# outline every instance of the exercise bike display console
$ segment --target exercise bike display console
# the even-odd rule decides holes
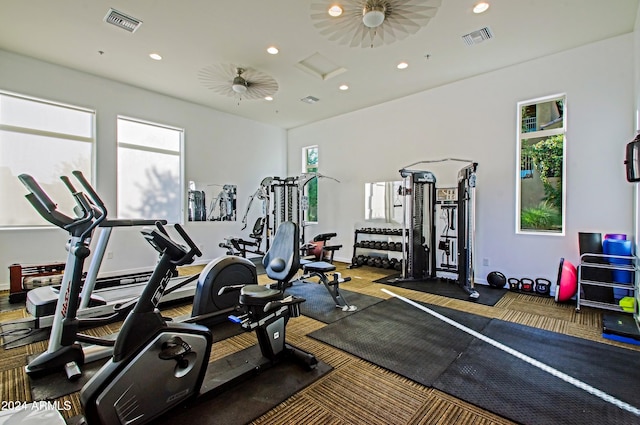
[[[286,344],[285,334],[288,318],[299,316],[299,305],[304,299],[291,296],[284,297],[282,291],[258,285],[254,281],[247,285],[233,285],[220,288],[220,293],[239,291],[239,306],[242,312],[233,318],[244,330],[256,332],[262,357],[253,362],[246,362],[217,376],[216,380],[204,381],[212,345],[212,332],[206,327],[198,324],[166,322],[156,307],[174,267],[193,262],[195,256],[202,255],[195,244],[177,223],[175,229],[186,243],[186,247],[176,243],[160,224],[157,229],[143,230],[144,237],[162,256],[140,299],[125,321],[116,341],[112,359],[82,388],[81,399],[84,410],[83,423],[91,425],[125,423],[134,425],[147,423],[173,408],[195,397],[219,393],[254,374],[285,359],[297,360],[310,370],[319,363],[314,355]],[[272,249],[280,255],[272,256],[267,267],[282,273],[287,278],[297,270],[297,225],[290,223],[295,229],[282,232],[281,242],[276,234]],[[290,252],[290,258],[282,258],[282,252]],[[291,274],[288,269],[294,266]]]

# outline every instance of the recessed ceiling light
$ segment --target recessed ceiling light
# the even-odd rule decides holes
[[[279,51],[277,47],[273,46],[271,46],[267,48],[267,51],[268,53],[273,55],[278,54]]]
[[[149,54],[149,57],[154,60],[162,60],[162,56],[160,54],[156,53],[153,53]]]
[[[343,12],[343,10],[341,6],[337,5],[332,5],[328,10],[328,14],[333,17],[336,17],[340,16]]]
[[[346,84],[341,84],[339,87],[340,90],[345,91],[349,89],[349,86]]]
[[[409,66],[407,62],[401,62],[397,65],[397,69],[405,69]]]
[[[474,6],[473,11],[474,13],[479,14],[485,12],[489,7],[489,3],[487,2],[479,2]]]
[[[271,96],[266,96],[264,99],[267,101],[272,101],[273,99],[273,97]]]

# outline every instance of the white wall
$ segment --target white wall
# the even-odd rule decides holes
[[[635,125],[636,135],[640,130],[640,6],[637,12],[634,30],[633,59],[634,57],[634,79]],[[640,251],[640,185],[636,183],[634,186],[634,222],[635,250],[636,256]],[[637,303],[640,303],[640,294],[637,290],[636,295]],[[640,284],[640,278],[636,275],[636,285]],[[640,320],[640,315],[636,315],[637,319]]]
[[[204,246],[203,262],[225,253],[218,245],[225,236],[247,234],[248,230],[242,233],[240,221],[249,196],[265,176],[286,174],[286,131],[277,127],[266,125],[197,105],[4,51],[0,51],[0,89],[97,110],[97,157],[95,186],[110,210],[115,212],[116,188],[116,116],[123,115],[185,128],[185,181],[192,180],[205,183],[228,183],[237,185],[238,197],[238,222],[224,222],[193,223],[185,226],[193,239]],[[0,271],[0,284],[8,283],[8,265],[15,263],[37,263],[66,260],[65,246],[67,233],[57,228],[43,230],[0,230]],[[103,270],[110,271],[146,268],[156,261],[155,251],[146,243],[137,230],[116,229],[113,234],[109,250],[114,252],[114,259],[105,261]],[[22,198],[14,202],[28,202]]]
[[[398,169],[415,161],[455,157],[478,161],[476,258],[476,281],[484,281],[488,272],[499,269],[509,277],[546,277],[555,282],[560,256],[578,262],[578,231],[632,234],[632,186],[626,182],[623,164],[624,147],[634,134],[634,68],[633,34],[628,34],[430,90],[363,110],[293,129],[288,131],[288,165],[290,172],[300,169],[300,147],[319,144],[320,172],[340,179],[342,184],[320,182],[320,223],[309,234],[335,230],[344,247],[339,253],[340,260],[351,261],[354,224],[363,221],[365,181],[399,180]],[[516,102],[559,93],[567,94],[567,217],[566,236],[515,235]],[[489,267],[481,266],[484,258],[489,259]]]

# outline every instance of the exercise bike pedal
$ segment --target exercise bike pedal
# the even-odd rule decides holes
[[[246,315],[239,316],[233,315],[229,315],[228,318],[231,322],[239,324],[241,324],[245,321],[247,320],[248,316]]]

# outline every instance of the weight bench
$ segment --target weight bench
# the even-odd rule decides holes
[[[343,245],[326,245],[329,240],[338,235],[335,233],[323,233],[314,237],[313,240],[301,247],[304,254],[304,259],[333,263],[335,251],[339,250]]]
[[[219,243],[219,247],[228,249],[227,250],[226,254],[240,256],[246,258],[246,253],[254,253],[260,255],[264,255],[264,252],[260,248],[262,241],[265,221],[264,217],[260,217],[255,222],[252,233],[248,236],[253,240],[246,240],[236,237],[231,237],[225,238],[225,242]]]
[[[332,278],[331,280],[327,274],[336,270],[336,266],[330,263],[323,261],[312,261],[310,262],[301,262],[301,266],[304,272],[304,276],[302,276],[301,280],[312,277],[318,277],[320,281],[325,287],[333,299],[337,308],[339,308],[343,311],[356,311],[357,307],[354,305],[350,305],[341,295],[339,289],[339,284],[345,282],[350,281],[351,277],[342,278],[340,272],[332,273]]]

